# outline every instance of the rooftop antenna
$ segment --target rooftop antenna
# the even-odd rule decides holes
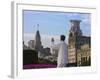
[[[34,23],[33,28],[35,31],[35,27],[36,27]]]
[[[52,36],[51,41],[54,46],[54,38]]]
[[[37,24],[37,30],[39,30],[39,24]]]

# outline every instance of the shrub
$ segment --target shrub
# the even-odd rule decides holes
[[[37,64],[38,62],[38,52],[37,52],[34,50],[23,50],[23,65],[28,64]]]

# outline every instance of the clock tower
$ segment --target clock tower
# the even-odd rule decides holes
[[[78,20],[70,20],[70,22],[71,26],[70,24],[71,28],[69,32],[68,45],[68,63],[73,66],[75,66],[76,65],[77,67],[77,50],[80,49],[81,44],[81,40],[82,32],[80,28],[80,22],[82,21]]]

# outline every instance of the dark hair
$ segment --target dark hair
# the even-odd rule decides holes
[[[60,40],[63,41],[65,40],[65,36],[63,35],[61,35]]]

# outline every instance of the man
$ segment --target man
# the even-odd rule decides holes
[[[52,45],[51,48],[54,49],[58,49],[58,54],[57,63],[57,67],[66,67],[68,62],[68,55],[67,44],[65,42],[65,36],[63,35],[61,35],[60,40],[61,42],[60,43],[56,45]]]

